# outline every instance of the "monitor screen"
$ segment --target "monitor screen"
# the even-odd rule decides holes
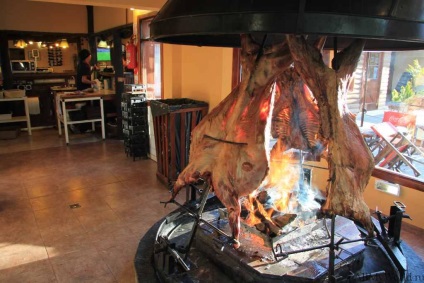
[[[97,50],[97,61],[111,61],[110,49],[108,48],[104,48],[98,47]]]

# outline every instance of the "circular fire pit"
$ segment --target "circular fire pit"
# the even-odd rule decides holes
[[[313,282],[331,282],[330,278],[334,278],[335,282],[413,282],[412,276],[420,275],[421,267],[413,266],[407,272],[407,262],[404,252],[405,244],[399,245],[379,237],[364,242],[364,230],[348,219],[338,216],[334,218],[334,228],[331,219],[326,218],[318,219],[286,235],[271,238],[246,225],[242,225],[241,246],[238,250],[233,248],[231,239],[224,235],[229,233],[228,221],[225,217],[225,211],[213,197],[208,199],[200,218],[196,218],[195,206],[180,208],[155,224],[140,241],[135,260],[138,282]],[[408,247],[408,261],[417,257]],[[334,263],[334,274],[330,271]],[[335,239],[332,242],[332,231]],[[330,242],[335,243],[332,249]],[[331,259],[332,250],[335,256]]]

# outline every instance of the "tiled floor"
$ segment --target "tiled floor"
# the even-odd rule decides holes
[[[133,261],[138,242],[150,226],[172,210],[172,205],[165,208],[158,202],[169,198],[168,190],[155,179],[156,163],[150,160],[133,160],[125,155],[122,141],[113,140],[75,144],[66,147],[53,130],[35,131],[30,142],[25,132],[15,141],[16,145],[11,141],[0,141],[0,227],[0,282],[134,282],[135,276],[133,266]],[[70,205],[78,203],[81,207],[72,209]]]
[[[170,198],[167,189],[155,178],[156,163],[150,160],[133,160],[124,154],[123,142],[117,140],[95,141],[87,136],[86,143],[78,143],[74,138],[69,146],[65,146],[63,141],[53,129],[34,131],[33,136],[29,138],[25,132],[16,140],[0,141],[0,282],[16,283],[29,282],[134,282],[135,276],[133,266],[133,261],[138,242],[151,225],[175,208],[171,205],[165,208],[158,202]],[[403,231],[403,237],[424,259],[424,250],[422,240],[422,230],[408,226]],[[70,209],[71,204],[79,204],[79,208]]]

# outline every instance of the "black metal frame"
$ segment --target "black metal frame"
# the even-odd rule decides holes
[[[335,282],[341,278],[335,278],[335,261],[336,257],[334,252],[339,249],[340,245],[364,241],[367,245],[367,243],[372,240],[376,237],[369,237],[361,239],[346,241],[345,242],[343,238],[336,242],[335,241],[335,219],[336,215],[334,213],[331,217],[331,227],[329,231],[325,223],[325,225],[330,241],[327,245],[321,245],[309,248],[304,249],[300,249],[293,251],[288,252],[284,252],[280,244],[278,244],[272,249],[274,257],[277,262],[286,259],[289,255],[294,254],[325,248],[329,248],[329,263],[328,274],[329,282],[331,283]],[[383,272],[379,272],[371,274],[366,274],[366,276],[373,276],[379,274],[384,274],[384,270]],[[364,277],[364,274],[360,275]],[[276,252],[279,250],[279,253]]]
[[[157,253],[167,250],[167,260],[173,258],[173,262],[167,264],[169,271],[174,268],[173,264],[178,263],[186,271],[190,271],[190,265],[188,255],[192,245],[195,234],[200,223],[204,224],[226,238],[226,241],[220,242],[223,246],[234,243],[235,239],[217,227],[202,219],[202,214],[204,210],[211,188],[208,183],[202,183],[207,186],[202,189],[195,185],[190,185],[186,187],[186,204],[181,204],[173,199],[165,204],[173,203],[182,209],[186,215],[193,218],[194,222],[186,246],[176,249],[166,238],[159,236],[157,240],[159,248],[154,252]],[[403,265],[401,260],[397,258],[396,252],[401,241],[400,239],[401,223],[403,218],[411,218],[405,212],[405,205],[400,202],[396,202],[391,208],[389,217],[383,217],[380,211],[376,211],[380,225],[381,232],[376,228],[378,238],[400,272],[401,279],[404,278],[406,271],[406,266]],[[339,249],[341,245],[357,242],[363,242],[367,245],[372,246],[370,242],[376,239],[376,237],[368,236],[365,238],[347,241],[343,238],[335,242],[335,220],[336,216],[334,213],[331,217],[331,226],[329,231],[326,221],[324,226],[331,241],[327,244],[304,249],[300,249],[288,252],[284,252],[280,244],[277,244],[272,250],[276,262],[286,259],[289,255],[299,253],[325,248],[329,248],[329,256],[328,279],[329,283],[340,282],[352,282],[358,279],[353,273],[341,278],[335,275],[335,262],[336,258],[335,251]],[[361,278],[367,278],[379,275],[385,274],[384,270],[360,275]],[[389,223],[389,227],[387,232],[384,224]],[[362,233],[366,233],[365,229],[360,229]],[[197,194],[200,194],[200,198],[196,200]],[[389,244],[394,242],[395,246]]]

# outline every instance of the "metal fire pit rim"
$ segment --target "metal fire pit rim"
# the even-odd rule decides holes
[[[209,241],[208,238],[212,233],[207,232],[209,228],[205,227],[196,233],[196,238],[195,245],[198,251],[207,255],[210,261],[215,262],[215,265],[224,270],[229,266],[220,264],[214,256],[214,254],[226,254],[226,261],[230,261],[234,263],[235,273],[246,272],[245,278],[253,278],[253,280],[266,280],[266,282],[313,282],[322,282],[325,280],[328,270],[317,262],[316,268],[321,271],[316,274],[316,278],[314,279],[303,277],[288,273],[279,275],[276,274],[264,273],[251,267],[248,262],[246,262],[237,257],[238,251],[236,250],[232,250],[232,246],[224,243],[219,243],[215,241]],[[169,214],[171,221],[166,216],[157,231],[155,243],[161,234],[161,230],[168,225],[176,227],[174,228],[164,230],[170,231],[176,229],[182,223],[190,219],[194,222],[194,219],[190,216],[184,213],[181,208]],[[336,263],[336,267],[341,270],[345,269],[348,266],[353,265],[357,266],[361,261],[363,251],[359,253],[359,257],[351,257],[345,260]],[[171,276],[160,273],[163,271],[156,271],[164,277],[166,282],[174,282]],[[218,208],[209,212],[210,213],[214,213],[219,215]],[[175,213],[181,217],[175,218],[171,215]],[[231,271],[227,270],[226,273],[232,273]],[[155,264],[158,264],[157,260],[155,259]],[[201,248],[199,249],[199,244]]]

